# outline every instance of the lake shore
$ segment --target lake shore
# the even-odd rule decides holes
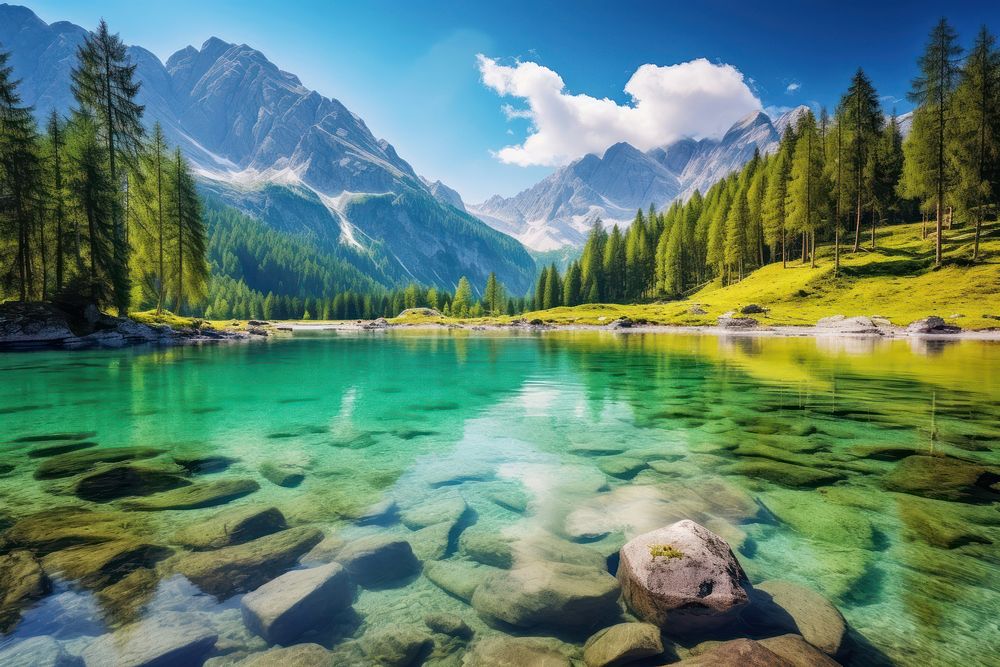
[[[415,322],[411,323],[389,322],[382,326],[374,325],[378,320],[369,321],[279,322],[269,326],[280,332],[337,331],[378,331],[391,330],[424,331],[458,330],[495,332],[604,331],[619,334],[691,334],[752,337],[825,337],[948,340],[1000,341],[1000,328],[987,330],[962,330],[945,333],[912,332],[901,326],[880,327],[877,331],[854,331],[820,326],[758,325],[750,327],[737,327],[693,325],[634,324],[627,326],[614,326],[614,322],[606,325],[546,323],[538,324],[523,323],[517,324],[442,322]]]

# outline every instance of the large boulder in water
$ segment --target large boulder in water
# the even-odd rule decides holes
[[[178,467],[142,465],[113,465],[84,476],[77,480],[74,486],[74,493],[81,499],[93,502],[105,502],[131,496],[142,496],[186,486],[191,483],[180,474],[182,470]]]
[[[685,633],[719,626],[731,621],[737,612],[747,604],[749,583],[742,568],[726,542],[706,528],[690,520],[683,520],[668,526],[640,535],[621,548],[618,575],[626,605],[640,618],[664,628],[668,633]]]
[[[247,628],[271,643],[288,644],[308,630],[328,622],[330,618],[350,606],[353,597],[354,587],[341,564],[332,564],[301,570],[290,571],[272,580],[243,597],[241,604],[242,615]]]
[[[572,663],[565,653],[559,650],[558,640],[532,637],[518,638],[501,635],[485,638],[477,641],[463,659],[463,667],[518,667],[522,666],[541,667],[571,667]]]
[[[486,620],[526,628],[541,626],[560,628],[583,628],[595,626],[620,614],[618,602],[620,589],[617,581],[604,570],[586,566],[545,562],[537,562],[508,571],[496,571],[484,578],[472,597],[472,605],[480,616]]]
[[[735,639],[714,645],[692,657],[687,658],[675,664],[679,667],[798,667],[797,663],[790,661],[767,648],[761,643],[748,639]]]
[[[184,510],[216,506],[258,491],[260,485],[253,479],[227,479],[210,482],[202,482],[160,493],[138,500],[128,501],[122,504],[129,509],[143,511]]]

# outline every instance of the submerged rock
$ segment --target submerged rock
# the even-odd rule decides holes
[[[871,523],[860,510],[827,501],[820,493],[799,491],[781,490],[764,493],[759,498],[768,511],[781,521],[787,524],[798,533],[807,537],[842,547],[869,549],[874,548],[874,530]]]
[[[23,550],[15,550],[0,556],[0,632],[6,632],[16,624],[19,619],[21,610],[25,605],[46,595],[51,590],[51,585],[40,564],[30,552]]]
[[[407,667],[411,665],[419,664],[418,658],[431,649],[434,643],[429,634],[416,628],[408,627],[395,627],[390,629],[366,633],[361,640],[361,645],[371,664],[387,667]]]
[[[497,571],[486,576],[472,596],[472,605],[483,619],[521,627],[585,628],[597,625],[618,615],[620,611],[617,601],[620,593],[618,581],[604,570],[584,566],[559,563],[538,562],[508,571]]]
[[[747,590],[749,583],[742,568],[725,541],[704,527],[690,520],[683,520],[671,525],[636,537],[622,548],[618,576],[625,601],[636,616],[674,633],[683,633],[717,627],[730,621],[748,602]]]
[[[157,667],[171,665],[196,665],[201,663],[214,646],[218,636],[213,630],[180,612],[172,612],[150,618],[124,627],[111,634],[103,635],[90,644],[81,655],[86,667]]]
[[[424,624],[430,629],[435,632],[459,638],[466,639],[471,638],[473,634],[472,630],[461,617],[455,614],[440,612],[434,612],[424,616]]]
[[[809,643],[802,637],[796,634],[787,634],[780,636],[757,640],[760,645],[797,667],[838,667],[840,664]]]
[[[444,523],[438,523],[412,532],[407,538],[417,558],[424,561],[429,560],[439,560],[445,557],[448,553],[451,542],[451,536],[456,524]]]
[[[338,554],[337,559],[346,569],[354,580],[363,586],[370,587],[377,586],[409,577],[420,571],[420,562],[415,556],[409,543],[405,540],[387,535],[376,535],[371,537],[360,539],[350,543]]]
[[[49,636],[38,636],[29,638],[4,648],[0,650],[0,665],[7,667],[78,667],[81,662],[79,658],[68,653],[61,643]]]
[[[169,491],[162,492],[141,500],[128,501],[122,504],[129,509],[143,511],[182,510],[209,507],[226,503],[259,490],[259,485],[256,481],[247,479],[237,479],[196,483]]]
[[[231,667],[305,667],[332,666],[336,664],[334,660],[334,654],[319,644],[309,643],[303,643],[285,647],[275,647],[249,656],[233,663]]]
[[[91,471],[94,466],[104,463],[115,463],[152,458],[162,454],[164,450],[145,447],[122,447],[120,448],[99,448],[73,452],[49,458],[41,463],[34,474],[35,479],[53,479],[67,477]]]
[[[589,638],[584,647],[584,661],[588,667],[613,667],[637,660],[662,654],[664,650],[660,628],[648,623],[621,623],[601,630]]]
[[[304,481],[306,473],[305,469],[301,466],[293,464],[268,462],[260,466],[260,472],[263,477],[278,486],[289,488],[294,488]]]
[[[45,458],[74,452],[94,447],[99,444],[94,441],[83,441],[79,442],[71,442],[63,444],[39,447],[29,450],[27,454],[29,458]]]
[[[883,486],[890,490],[934,499],[967,502],[991,502],[1000,500],[1000,470],[948,457],[920,455],[903,458],[888,475],[883,478]]]
[[[823,596],[806,587],[791,582],[779,580],[769,580],[756,585],[751,593],[753,608],[748,617],[754,626],[782,630],[799,634],[810,644],[831,657],[841,654],[847,634],[847,623],[838,609]]]
[[[174,538],[176,542],[195,550],[210,550],[243,543],[287,528],[284,516],[277,508],[258,505],[251,505],[226,510],[204,521],[186,527],[176,533]]]
[[[84,476],[74,484],[74,492],[79,498],[93,502],[105,502],[129,496],[142,496],[190,485],[189,481],[179,474],[180,469],[139,465],[115,465]]]
[[[136,569],[153,567],[157,563],[170,555],[172,551],[168,548],[126,535],[121,538],[112,541],[75,546],[45,556],[42,561],[45,571],[51,575],[79,582],[88,588],[101,588],[122,579]]]
[[[937,547],[952,549],[974,543],[993,544],[988,532],[982,524],[1000,524],[1000,518],[994,510],[966,504],[919,498],[907,495],[901,496],[897,505],[899,514],[907,528],[909,535]]]
[[[400,514],[401,521],[408,529],[417,530],[436,524],[443,523],[456,524],[468,510],[468,505],[462,496],[456,491],[447,492],[440,492],[424,502],[404,510]]]
[[[463,667],[518,667],[522,666],[541,667],[571,667],[571,661],[566,655],[553,646],[554,640],[547,640],[540,638],[517,638],[505,636],[493,636],[476,641],[469,652],[464,656]]]
[[[26,548],[38,554],[45,554],[78,545],[95,544],[118,539],[127,534],[135,521],[127,513],[117,512],[94,512],[86,509],[74,507],[63,507],[33,514],[19,520],[4,533],[4,539],[9,546]]]
[[[571,542],[540,530],[522,533],[516,532],[514,527],[502,532],[472,527],[465,531],[459,539],[459,545],[466,555],[477,562],[495,567],[506,569],[539,561],[554,562],[588,566],[599,569],[606,566],[606,558],[600,552],[587,546]]]
[[[449,594],[463,601],[470,603],[477,588],[490,573],[497,571],[493,568],[478,566],[470,563],[459,561],[438,561],[425,563],[424,574],[430,581]]]
[[[182,467],[190,474],[208,474],[221,472],[227,469],[239,459],[218,455],[196,455],[176,455],[172,457],[174,462]]]
[[[745,457],[726,468],[726,472],[762,479],[790,487],[815,487],[830,484],[844,478],[844,474],[837,472],[761,458]]]
[[[324,538],[322,532],[316,528],[303,526],[285,530],[241,544],[207,552],[194,552],[181,557],[173,564],[173,569],[186,577],[203,591],[222,599],[255,589],[293,567],[298,559]]]
[[[679,667],[797,667],[796,663],[791,662],[768,649],[761,643],[748,639],[736,639],[713,645],[697,655],[683,660],[675,664]]]
[[[271,643],[288,644],[306,631],[329,622],[330,618],[348,608],[353,598],[354,588],[347,573],[340,564],[332,564],[301,570],[294,570],[279,576],[244,596],[241,602],[242,615],[247,628]]]

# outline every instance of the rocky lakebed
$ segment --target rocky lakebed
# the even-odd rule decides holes
[[[0,664],[69,666],[268,665],[498,666],[982,664],[995,646],[1000,490],[993,380],[978,388],[963,383],[972,367],[996,379],[992,349],[967,340],[925,356],[900,339],[873,351],[829,347],[814,339],[740,339],[723,345],[713,337],[611,336],[579,332],[539,337],[395,332],[295,336],[262,346],[178,346],[0,356],[0,410],[6,426],[0,449]],[[926,365],[920,378],[895,370],[918,358]]]

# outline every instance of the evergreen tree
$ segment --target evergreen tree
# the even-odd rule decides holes
[[[746,261],[747,229],[750,223],[746,191],[741,188],[736,194],[734,203],[730,208],[726,219],[724,237],[724,261],[729,277],[729,282],[733,282],[732,276],[735,271],[736,280],[743,280]]]
[[[463,275],[459,281],[451,306],[451,312],[452,316],[461,318],[468,317],[473,304],[473,296],[470,281]]]
[[[603,278],[603,261],[606,243],[608,238],[600,220],[596,220],[589,234],[581,255],[581,293],[587,303],[597,303],[602,300],[604,283]]]
[[[204,297],[208,279],[209,269],[205,259],[207,242],[201,202],[198,196],[195,182],[188,163],[183,157],[179,148],[176,147],[173,162],[173,181],[171,185],[174,196],[174,226],[176,230],[176,246],[174,251],[177,262],[176,275],[176,291],[174,295],[177,313],[183,313],[187,304],[197,302]]]
[[[12,266],[11,270],[0,276],[3,284],[15,284],[20,299],[24,301],[36,295],[33,240],[40,215],[40,193],[42,181],[42,167],[38,149],[38,139],[31,107],[23,106],[16,88],[18,83],[11,78],[12,68],[7,65],[8,53],[0,52],[0,238],[14,238],[14,263],[3,261],[0,267]]]
[[[547,273],[543,290],[543,296],[542,309],[546,310],[557,307],[561,305],[562,289],[561,280],[557,269],[554,263],[549,266]]]
[[[786,198],[787,224],[790,229],[803,234],[803,250],[802,259],[805,263],[807,254],[811,255],[811,265],[815,267],[815,233],[819,226],[825,210],[827,193],[830,191],[826,184],[822,156],[822,147],[813,114],[808,110],[800,119],[796,131],[797,138],[790,174],[790,181]]]
[[[117,34],[110,34],[106,23],[102,18],[96,31],[87,35],[78,51],[78,62],[72,73],[72,90],[81,110],[88,112],[93,118],[105,143],[109,178],[118,196],[114,199],[111,214],[113,233],[113,259],[119,266],[112,272],[116,279],[113,284],[114,300],[120,314],[126,314],[129,306],[128,261],[128,247],[121,203],[121,165],[135,169],[143,134],[141,121],[143,107],[134,101],[141,85],[134,80],[135,66],[129,62],[126,47]]]
[[[581,270],[579,262],[573,261],[567,270],[563,284],[563,292],[562,303],[567,306],[576,306],[582,304],[582,296],[581,291],[582,287],[581,278]]]
[[[954,107],[962,111],[956,122],[952,140],[948,145],[948,159],[957,171],[956,198],[961,211],[975,220],[974,260],[978,260],[981,231],[984,219],[989,212],[996,212],[997,201],[1000,196],[1000,53],[995,46],[995,39],[984,26],[980,31],[962,69],[954,97]]]
[[[873,208],[875,213],[872,217],[871,236],[871,245],[874,250],[876,243],[876,225],[878,220],[889,219],[898,208],[897,185],[902,174],[903,162],[902,136],[896,116],[893,115],[880,136],[875,152],[872,173],[872,190]]]
[[[503,287],[498,280],[494,272],[490,272],[487,281],[484,293],[484,308],[488,315],[494,316],[502,314],[504,309],[506,300]]]
[[[795,135],[793,129],[789,127],[783,136],[776,156],[772,164],[763,206],[763,230],[765,242],[774,250],[780,245],[783,266],[787,266],[788,253],[786,239],[788,227],[786,206],[791,168],[795,147]]]
[[[954,180],[952,170],[946,160],[946,145],[951,127],[951,102],[959,71],[957,60],[961,52],[954,29],[942,18],[932,30],[924,53],[918,60],[920,75],[913,81],[909,99],[918,105],[914,112],[911,131],[904,149],[906,153],[906,192],[923,200],[933,199],[936,212],[935,262],[940,266],[942,259],[942,239],[945,199]]]
[[[65,148],[65,124],[54,109],[49,116],[46,128],[46,178],[45,191],[48,202],[49,217],[53,228],[55,261],[55,269],[54,288],[57,293],[63,288],[66,280],[66,272],[65,261],[67,252],[68,232],[66,218],[66,195],[64,178]],[[79,260],[79,248],[76,254]]]
[[[846,143],[845,151],[850,157],[850,168],[851,178],[844,183],[849,186],[855,208],[855,229],[854,252],[859,250],[862,216],[865,203],[871,199],[874,179],[874,161],[883,128],[884,121],[876,91],[862,69],[858,68],[849,88],[842,98],[839,108],[841,116],[838,121],[843,127],[842,140]]]
[[[615,223],[607,240],[604,250],[604,256],[602,261],[603,273],[603,282],[605,289],[604,298],[611,302],[617,302],[625,299],[627,293],[626,254],[624,238],[619,227]]]

